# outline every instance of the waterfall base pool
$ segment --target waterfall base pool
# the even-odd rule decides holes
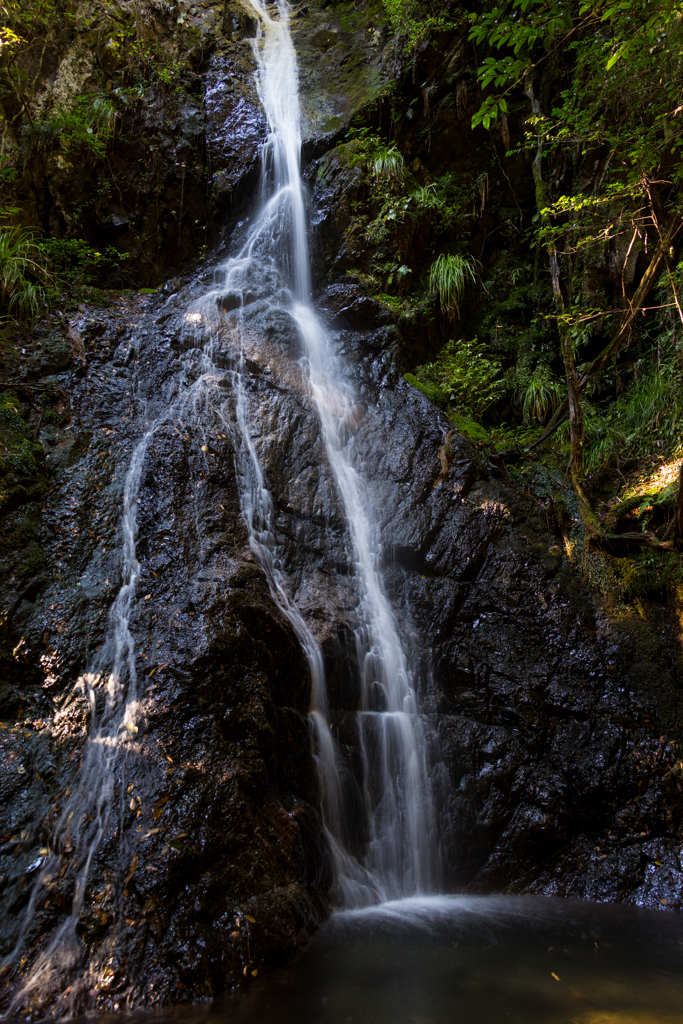
[[[596,904],[532,897],[441,897],[407,899],[373,908],[334,915],[290,966],[253,982],[248,989],[208,1008],[179,1011],[161,1017],[196,1024],[404,1024],[679,1024],[683,1019],[683,919],[676,915],[617,905]]]

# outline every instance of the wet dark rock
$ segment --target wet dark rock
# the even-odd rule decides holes
[[[667,677],[670,691],[680,684],[679,635],[660,633],[658,652],[635,654],[634,640],[584,582],[568,557],[563,527],[508,482],[500,466],[485,462],[467,437],[450,435],[447,473],[440,460],[449,426],[427,399],[404,382],[398,373],[412,329],[399,312],[373,322],[379,301],[352,270],[344,248],[359,222],[351,205],[362,193],[363,179],[332,153],[315,191],[325,282],[319,297],[347,355],[353,353],[356,380],[370,411],[355,442],[365,474],[374,484],[376,505],[390,558],[385,577],[427,671],[432,665],[435,687],[426,686],[421,697],[439,732],[446,773],[440,810],[445,827],[443,846],[448,886],[478,892],[513,891],[628,901],[661,909],[681,907],[680,845],[683,827],[675,738],[657,719],[668,712],[651,683],[653,675]],[[656,840],[659,865],[645,851]]]
[[[440,815],[448,886],[476,891],[530,891],[674,907],[680,906],[680,789],[673,750],[620,656],[620,639],[566,557],[563,540],[536,505],[504,480],[496,479],[469,440],[453,434],[446,474],[438,455],[448,428],[440,413],[396,372],[387,330],[338,329],[339,345],[379,353],[352,363],[361,402],[346,436],[370,485],[388,554],[384,577],[425,681],[421,700],[439,732],[443,759]],[[138,508],[140,587],[134,629],[145,721],[116,780],[125,810],[99,850],[81,928],[85,958],[100,981],[98,989],[76,988],[74,1007],[128,1005],[213,994],[287,958],[326,912],[331,872],[322,838],[306,717],[310,683],[305,659],[290,626],[272,602],[263,573],[250,554],[238,499],[235,456],[227,428],[187,418],[160,422],[147,452]],[[91,654],[105,638],[106,614],[119,580],[116,534],[125,472],[135,444],[176,392],[178,361],[173,340],[183,325],[185,304],[140,298],[111,313],[87,311],[73,322],[88,352],[86,376],[61,375],[72,396],[73,424],[41,435],[48,453],[49,495],[26,503],[35,524],[35,564],[25,552],[4,583],[3,606],[9,609],[3,642],[10,683],[1,691],[10,786],[3,793],[3,873],[11,921],[18,921],[64,789],[76,782],[89,708],[82,682]],[[253,437],[275,501],[278,534],[298,604],[321,644],[328,675],[332,718],[350,774],[354,775],[354,589],[346,530],[300,372],[291,321],[254,302],[248,314],[249,336],[260,341],[246,356]],[[74,881],[68,870],[48,891],[29,935],[29,964],[63,918]],[[119,975],[106,967],[115,951],[129,959]],[[330,288],[329,307],[358,295]],[[184,352],[187,385],[193,381],[192,349]]]
[[[131,741],[115,785],[126,809],[99,849],[80,931],[85,957],[100,980],[94,991],[75,983],[68,996],[50,1006],[121,1005],[213,994],[283,960],[300,945],[326,911],[330,869],[322,839],[307,721],[310,685],[307,664],[292,629],[272,602],[263,573],[250,556],[238,503],[231,446],[218,428],[204,454],[202,434],[170,423],[158,431],[150,445],[138,510],[142,575],[135,628],[145,725]],[[176,360],[170,345],[154,322],[161,312],[139,300],[105,323],[100,312],[79,318],[79,332],[111,360],[68,379],[75,423],[49,444],[50,485],[39,552],[47,567],[42,576],[28,564],[35,592],[27,601],[19,572],[4,577],[3,606],[11,609],[3,644],[13,672],[0,698],[12,724],[2,734],[12,785],[1,794],[5,848],[2,871],[11,908],[3,938],[6,950],[30,893],[37,860],[66,789],[76,783],[88,714],[82,678],[91,653],[104,639],[106,611],[119,584],[116,535],[125,468],[148,418],[163,409]],[[30,964],[69,908],[74,878],[67,870],[47,888],[29,934]],[[137,340],[130,378],[114,378],[104,406],[100,401],[109,365],[117,361],[118,336],[129,333]],[[35,830],[19,857],[12,840],[31,826]],[[106,967],[113,955],[128,960],[120,975]]]
[[[211,57],[204,80],[204,99],[206,122],[206,142],[210,156],[213,215],[223,220],[233,207],[246,199],[254,185],[259,166],[259,149],[265,139],[267,127],[264,115],[257,96],[253,80],[254,60],[249,47],[232,43]]]

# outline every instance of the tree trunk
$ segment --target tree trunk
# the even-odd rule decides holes
[[[674,535],[673,539],[674,547],[677,551],[683,551],[683,462],[679,470],[678,485],[678,494],[674,514]]]
[[[567,386],[567,397],[565,405],[569,412],[571,449],[570,469],[572,481],[578,500],[582,522],[589,536],[596,537],[602,533],[585,491],[583,453],[585,434],[583,416],[580,398],[580,385],[577,377],[571,333],[564,319],[565,305],[561,284],[559,259],[554,239],[549,235],[546,245],[549,260],[554,302],[558,315],[558,328]],[[544,227],[549,224],[549,218],[545,211],[548,206],[548,197],[542,173],[542,144],[539,136],[536,155],[532,166],[538,214]],[[526,93],[530,101],[534,115],[540,116],[540,105],[534,95],[532,83],[527,82]]]
[[[672,247],[673,241],[683,223],[679,216],[673,216],[664,239],[653,256],[632,299],[625,317],[617,333],[600,355],[595,359],[583,374],[578,383],[579,393],[584,390],[590,380],[602,370],[608,361],[617,351],[630,332],[636,315],[644,304],[665,259],[665,253]],[[556,410],[546,431],[527,450],[533,450],[550,437],[566,419],[569,407],[568,399],[565,399]]]

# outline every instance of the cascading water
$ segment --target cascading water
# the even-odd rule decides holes
[[[299,100],[296,56],[290,33],[288,4],[281,0],[275,20],[258,0],[251,0],[261,25],[254,43],[258,90],[271,130],[263,149],[261,206],[240,252],[220,268],[221,285],[196,302],[185,317],[202,345],[192,384],[182,386],[135,446],[125,481],[121,537],[121,585],[110,611],[106,642],[79,683],[90,703],[90,724],[77,783],[66,800],[20,926],[10,963],[19,953],[44,886],[60,873],[64,852],[71,854],[76,880],[71,912],[42,952],[8,1010],[10,1014],[36,990],[49,991],[52,979],[76,974],[81,958],[77,929],[93,861],[105,840],[115,844],[117,792],[125,799],[125,756],[136,747],[140,704],[135,645],[131,628],[138,604],[137,503],[146,456],[155,432],[189,422],[202,434],[213,417],[231,438],[235,450],[242,510],[253,555],[264,570],[272,596],[291,623],[307,657],[312,682],[310,720],[318,766],[323,817],[337,872],[341,904],[361,906],[435,889],[438,883],[434,808],[428,773],[426,729],[419,713],[414,679],[381,578],[382,546],[368,487],[357,467],[353,436],[360,427],[359,402],[346,377],[344,368],[312,306],[305,201],[300,172]],[[247,385],[249,354],[266,344],[247,322],[246,312],[255,298],[273,315],[284,318],[299,337],[301,353],[285,370],[318,419],[326,465],[345,516],[355,602],[355,641],[361,700],[356,716],[356,740],[361,756],[365,822],[351,823],[348,777],[332,733],[322,654],[312,629],[299,608],[278,537],[274,504],[252,430],[254,414]],[[78,989],[76,983],[60,1006],[68,1013]],[[363,849],[351,851],[350,833],[363,835]],[[121,869],[127,852],[118,850]]]
[[[194,310],[212,339],[231,335],[239,345],[238,367],[233,380],[236,402],[234,441],[241,458],[241,499],[253,552],[267,574],[273,596],[290,620],[307,653],[313,682],[310,718],[317,747],[323,814],[335,860],[344,905],[361,905],[433,889],[438,880],[433,803],[429,782],[424,724],[419,714],[414,681],[381,577],[382,546],[367,486],[356,467],[353,440],[359,405],[332,344],[312,306],[305,201],[300,172],[299,100],[296,56],[289,28],[289,9],[285,0],[278,5],[279,19],[273,19],[259,0],[251,0],[262,27],[254,43],[258,92],[268,118],[270,134],[262,154],[262,210],[240,254],[223,266],[223,288],[204,297]],[[347,521],[357,603],[355,639],[360,676],[361,704],[357,720],[357,739],[362,755],[367,841],[362,858],[353,858],[346,847],[348,833],[346,803],[338,753],[332,740],[321,654],[313,636],[289,594],[287,577],[282,567],[273,516],[273,505],[251,437],[247,395],[243,383],[244,340],[243,313],[254,293],[263,296],[266,281],[268,306],[290,316],[296,325],[304,351],[299,362],[314,410],[319,419],[325,454]],[[219,310],[234,307],[228,318]]]

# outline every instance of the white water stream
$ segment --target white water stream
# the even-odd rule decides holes
[[[201,431],[216,416],[235,447],[242,510],[254,556],[265,572],[272,596],[291,623],[307,656],[312,682],[310,720],[319,771],[321,807],[338,879],[341,904],[358,908],[438,888],[434,809],[426,756],[427,740],[417,701],[415,682],[381,578],[382,546],[367,485],[355,464],[353,435],[358,428],[358,400],[311,301],[305,196],[300,173],[300,115],[296,56],[290,32],[288,3],[280,0],[277,19],[257,0],[251,0],[261,26],[253,43],[257,64],[257,88],[271,128],[262,152],[261,206],[240,252],[221,267],[222,286],[206,294],[186,315],[203,346],[193,385],[181,389],[160,418],[153,422],[134,450],[125,482],[122,522],[121,586],[110,611],[107,639],[90,669],[78,682],[90,703],[89,733],[75,787],[65,802],[25,914],[10,962],[19,955],[45,884],[61,870],[63,853],[71,850],[77,878],[71,913],[52,938],[9,1008],[9,1016],[36,990],[49,991],[53,980],[76,969],[82,954],[76,932],[94,856],[117,827],[115,774],[125,780],[125,754],[137,744],[137,720],[140,710],[135,648],[130,626],[138,605],[137,503],[145,460],[154,433],[173,424],[191,423]],[[357,736],[363,769],[365,849],[349,851],[349,798],[330,721],[322,654],[313,632],[295,603],[276,530],[274,505],[252,437],[252,417],[245,365],[249,348],[259,344],[245,329],[245,310],[255,293],[265,297],[265,307],[295,325],[304,352],[294,370],[313,414],[318,416],[326,457],[345,515],[354,570],[357,663],[360,671],[361,706],[357,709]]]
[[[272,501],[250,436],[248,402],[240,373],[236,373],[238,448],[242,453],[242,505],[254,554],[267,573],[272,594],[293,625],[309,657],[313,685],[310,717],[317,747],[323,814],[334,856],[344,905],[359,906],[432,890],[437,882],[434,806],[429,782],[424,726],[419,712],[414,680],[381,577],[382,545],[366,483],[356,468],[353,442],[359,402],[320,320],[312,306],[305,200],[300,171],[300,113],[296,56],[289,28],[289,8],[285,0],[280,1],[276,20],[258,0],[250,0],[259,17],[260,31],[254,43],[259,94],[271,130],[262,154],[262,209],[241,253],[224,265],[225,282],[221,293],[208,294],[196,308],[214,337],[224,329],[218,312],[224,295],[239,296],[240,304],[232,318],[239,334],[242,310],[250,288],[263,292],[263,280],[270,281],[270,306],[288,314],[296,323],[304,354],[299,362],[319,421],[327,459],[347,521],[355,575],[357,628],[355,633],[361,688],[357,727],[362,759],[368,842],[362,858],[353,858],[345,847],[347,831],[344,794],[338,754],[332,740],[321,654],[312,634],[288,594],[288,582],[279,562]]]

